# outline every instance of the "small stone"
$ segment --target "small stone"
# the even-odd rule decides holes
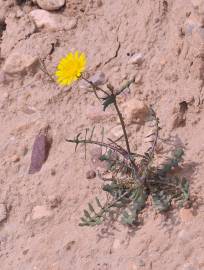
[[[15,163],[20,161],[20,157],[19,156],[15,154],[15,155],[12,156],[11,159],[12,162]]]
[[[182,222],[185,223],[192,221],[193,217],[193,214],[191,209],[189,209],[181,208],[180,211],[180,217]]]
[[[37,220],[45,218],[49,218],[52,217],[53,213],[48,209],[46,208],[48,207],[41,205],[37,205],[39,206],[35,206],[32,211],[32,218],[33,220]]]
[[[52,208],[56,208],[61,204],[62,200],[62,198],[58,195],[52,195],[48,197],[48,203],[51,209]]]
[[[43,10],[37,9],[30,12],[29,15],[36,25],[36,26],[38,29],[45,28],[52,31],[56,31],[59,30],[59,25],[54,14],[51,14],[50,12]]]
[[[132,99],[128,101],[123,104],[125,118],[127,122],[127,124],[135,123],[140,124],[144,123],[148,115],[149,111],[147,105],[142,101],[138,100],[135,98]]]
[[[96,73],[96,74],[89,78],[90,81],[97,86],[102,85],[106,83],[106,78],[104,73],[100,71]]]
[[[87,170],[86,177],[88,179],[94,179],[96,176],[96,172],[93,170],[89,170],[88,172]]]
[[[7,218],[7,209],[5,205],[6,204],[0,203],[0,223],[6,220]]]
[[[32,72],[36,71],[36,67],[39,62],[38,63],[38,58],[33,56],[21,53],[15,52],[9,56],[5,62],[3,67],[3,71],[8,74],[17,74],[22,75],[30,71]]]
[[[131,64],[135,64],[140,65],[144,62],[144,57],[143,53],[138,53],[134,54],[129,60],[130,65]]]
[[[52,11],[57,10],[64,6],[66,1],[67,0],[37,0],[37,5],[38,3],[39,7],[45,10]]]

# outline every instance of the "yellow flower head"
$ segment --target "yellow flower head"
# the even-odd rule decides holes
[[[72,52],[68,53],[66,57],[62,58],[57,67],[55,74],[57,78],[57,82],[61,85],[64,86],[72,84],[75,81],[80,77],[82,73],[85,69],[86,65],[86,57],[84,53],[79,53],[81,52],[77,51],[73,54]]]

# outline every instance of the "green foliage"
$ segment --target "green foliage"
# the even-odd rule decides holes
[[[88,203],[88,208],[84,210],[84,214],[81,218],[80,226],[94,226],[102,224],[106,220],[111,218],[115,212],[117,217],[119,217],[122,223],[129,226],[135,226],[138,222],[138,215],[146,206],[147,199],[151,199],[154,207],[157,211],[162,212],[169,210],[173,200],[178,201],[179,205],[183,205],[184,202],[190,200],[189,191],[189,183],[187,179],[183,178],[179,178],[176,174],[177,169],[183,161],[184,151],[182,148],[176,148],[166,162],[158,166],[154,166],[154,161],[155,151],[159,137],[159,120],[154,110],[150,107],[148,120],[154,130],[145,138],[149,138],[151,145],[147,151],[143,155],[139,155],[131,151],[124,121],[117,103],[117,96],[130,86],[134,82],[134,78],[125,85],[115,92],[114,88],[107,84],[108,92],[90,82],[90,84],[93,88],[93,92],[102,104],[104,112],[108,106],[114,106],[119,118],[123,133],[123,137],[125,141],[126,147],[118,143],[119,139],[115,142],[108,138],[108,143],[104,142],[104,128],[102,131],[102,141],[93,140],[94,134],[94,127],[88,138],[88,129],[86,129],[85,138],[80,140],[81,132],[72,140],[66,140],[67,142],[76,143],[76,149],[79,144],[85,144],[85,153],[87,144],[94,144],[105,148],[105,153],[99,159],[108,164],[108,173],[113,176],[103,180],[109,181],[102,186],[102,190],[107,194],[107,200],[103,205],[97,196],[94,204]],[[106,97],[101,98],[97,93],[102,93]]]

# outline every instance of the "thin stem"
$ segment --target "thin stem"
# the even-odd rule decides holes
[[[95,93],[95,90],[99,90],[105,94],[105,95],[110,96],[110,94],[106,91],[100,87],[95,85],[92,81],[89,80],[82,76],[81,78],[85,81],[91,85]],[[100,99],[98,96],[96,97]]]
[[[124,136],[126,145],[127,151],[130,156],[131,153],[129,143],[127,134],[124,121],[121,113],[117,104],[117,102],[115,98],[113,105],[114,104],[116,110],[119,117],[120,121]]]
[[[72,139],[74,140],[68,139],[64,139],[68,142],[79,144],[79,143],[81,144],[85,143],[83,144],[95,144],[101,146],[106,147],[115,151],[122,155],[125,159],[129,160],[129,154],[124,149],[120,148],[117,147],[112,145],[101,142],[89,140],[84,140]]]

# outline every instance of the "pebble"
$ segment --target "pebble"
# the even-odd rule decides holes
[[[51,13],[44,10],[37,9],[30,12],[29,15],[36,25],[38,29],[45,28],[52,31],[57,31],[59,28],[58,24],[55,18],[55,15],[51,14]]]
[[[39,219],[52,217],[53,213],[48,209],[46,208],[48,207],[41,205],[37,205],[39,206],[35,206],[32,211],[32,219],[35,220],[39,220]]]
[[[144,61],[144,57],[143,53],[137,53],[133,55],[129,60],[129,64],[134,64],[141,65]]]
[[[2,70],[6,73],[12,75],[12,74],[16,74],[23,75],[28,72],[32,72],[34,73],[39,62],[38,63],[38,58],[35,56],[33,56],[26,54],[16,52],[12,52],[6,60],[5,62]]]
[[[148,115],[149,109],[148,111],[148,106],[142,101],[141,101],[136,98],[134,98],[128,101],[123,104],[125,118],[127,122],[127,124],[136,123],[136,124],[140,124],[144,123]]]
[[[181,208],[179,214],[180,214],[180,218],[183,223],[187,223],[191,221],[192,221],[193,217],[193,214],[191,209],[189,209]]]
[[[12,162],[15,163],[20,161],[20,157],[16,154],[12,156],[11,159]]]
[[[0,204],[0,223],[6,220],[7,218],[7,210],[5,204],[1,203]]]
[[[36,1],[39,7],[45,10],[50,11],[58,10],[59,9],[65,5],[66,0],[38,0]]]
[[[106,78],[104,73],[100,71],[96,73],[96,74],[89,78],[89,80],[97,86],[102,85],[106,83]]]
[[[94,179],[96,176],[96,172],[93,170],[89,170],[88,172],[87,170],[86,177],[88,179]]]
[[[72,19],[67,19],[65,16],[61,15],[51,14],[53,13],[44,10],[38,9],[34,10],[29,13],[30,18],[34,21],[35,24],[38,29],[45,29],[49,31],[53,31],[66,30],[70,30],[76,27],[77,25],[77,20],[76,18]]]

